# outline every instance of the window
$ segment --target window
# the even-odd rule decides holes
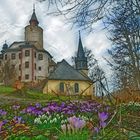
[[[30,79],[29,78],[29,74],[26,74],[25,77],[26,80]]]
[[[38,56],[38,60],[43,60],[43,54],[39,54]]]
[[[19,59],[21,59],[21,53],[19,53]]]
[[[25,68],[29,68],[29,62],[27,60],[25,63]]]
[[[19,70],[21,70],[21,64],[19,64]]]
[[[36,81],[36,77],[35,75],[35,79]]]
[[[29,50],[25,50],[25,54],[26,58],[28,56],[30,56],[30,51]]]
[[[5,54],[5,60],[7,60],[7,54]]]
[[[34,65],[35,71],[36,69],[36,62]]]
[[[11,54],[11,59],[16,59],[16,54],[14,53]]]
[[[79,84],[77,83],[75,83],[74,87],[75,93],[78,93],[79,91]]]
[[[41,67],[38,67],[38,70],[41,71]]]
[[[0,65],[1,67],[2,63],[0,60]]]
[[[34,56],[36,59],[36,52],[34,52]]]
[[[64,83],[61,82],[60,85],[60,92],[64,92]]]

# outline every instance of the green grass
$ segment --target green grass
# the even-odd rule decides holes
[[[3,93],[10,93],[14,91],[14,88],[7,86],[0,86],[0,94]]]

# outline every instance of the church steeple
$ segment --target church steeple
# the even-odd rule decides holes
[[[33,7],[33,13],[29,22],[30,24],[31,25],[38,26],[39,23],[37,17],[36,18],[35,8],[35,4]]]
[[[81,35],[79,30],[79,41],[78,48],[77,57],[82,59],[86,56],[85,55],[82,43],[81,39]]]
[[[79,32],[79,39],[78,48],[77,57],[75,59],[75,65],[77,70],[88,70],[87,65],[87,57],[85,57],[85,54],[82,43],[80,31]]]

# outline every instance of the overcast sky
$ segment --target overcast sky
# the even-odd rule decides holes
[[[48,51],[49,51],[56,61],[61,61],[62,59],[66,59],[69,63],[72,57],[77,50],[78,48],[78,29],[75,28],[71,29],[71,25],[70,24],[66,24],[66,20],[62,17],[59,16],[59,17],[47,15],[47,7],[46,2],[44,2],[40,3],[34,0],[0,0],[0,48],[1,50],[3,44],[6,39],[9,46],[13,41],[20,41],[24,40],[24,27],[29,24],[29,20],[32,14],[33,4],[34,2],[36,5],[36,14],[38,19],[40,23],[39,26],[41,26],[44,30],[44,48]],[[83,45],[92,50],[95,57],[99,62],[100,66],[107,71],[106,63],[105,62],[102,57],[107,57],[107,55],[106,51],[111,47],[111,43],[108,40],[106,36],[107,34],[105,30],[103,32],[101,25],[96,23],[94,26],[95,30],[91,33],[90,34],[82,31],[81,33]]]

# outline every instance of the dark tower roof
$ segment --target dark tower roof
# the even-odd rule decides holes
[[[5,44],[4,42],[2,49],[4,50],[8,49],[8,46],[5,40]]]
[[[30,25],[35,25],[36,27],[39,23],[38,20],[36,16],[35,10],[35,6],[33,9],[33,13],[29,22],[30,22]]]
[[[77,57],[83,59],[81,58],[85,58],[85,54],[82,43],[81,39],[81,35],[79,30],[79,41],[78,48]]]

